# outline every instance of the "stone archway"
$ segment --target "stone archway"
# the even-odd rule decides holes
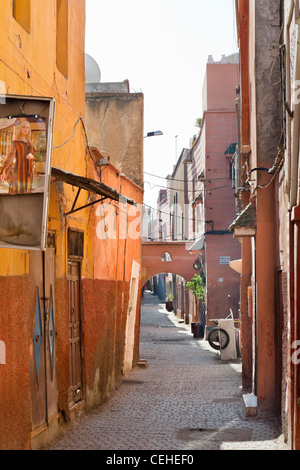
[[[185,281],[189,281],[198,273],[195,269],[195,262],[199,255],[204,256],[204,250],[190,251],[191,243],[183,241],[179,242],[172,242],[157,241],[153,242],[142,242],[142,262],[141,285],[142,289],[145,286],[148,280],[158,275],[165,274],[165,275],[172,274],[179,276]],[[172,283],[173,289],[175,285],[174,312],[187,323],[199,321],[197,306],[195,305],[193,296],[187,292],[183,284],[175,282],[176,284]]]
[[[158,241],[154,242],[142,242],[142,287],[147,281],[147,280],[156,275],[162,273],[168,273],[177,274],[189,281],[196,273],[196,271],[193,266],[195,260],[198,254],[203,252],[202,250],[190,252],[189,249],[190,244],[183,241],[179,242],[169,242]],[[163,259],[166,252],[169,256],[168,260]]]

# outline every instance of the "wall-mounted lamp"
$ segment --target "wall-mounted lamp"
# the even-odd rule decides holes
[[[148,137],[157,136],[163,135],[163,132],[159,130],[159,131],[148,132],[146,136],[144,136],[144,138]]]

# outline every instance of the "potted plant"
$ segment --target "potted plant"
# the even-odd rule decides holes
[[[174,295],[170,294],[167,296],[166,303],[166,310],[169,312],[173,311],[173,296]]]
[[[196,307],[197,317],[199,316],[198,311],[199,313],[199,302],[205,298],[204,281],[204,280],[201,275],[195,275],[190,281],[186,283],[186,288],[192,292],[195,298],[196,302]],[[204,336],[204,325],[200,325],[200,318],[196,318],[196,322],[192,323],[191,328],[195,338],[199,338]]]
[[[43,156],[40,152],[36,152],[35,157],[36,158],[35,165],[36,172],[39,173],[44,174],[45,172],[46,167],[46,163]]]
[[[46,133],[44,132],[39,132],[37,139],[35,157],[35,168],[37,173],[44,174],[46,169]]]

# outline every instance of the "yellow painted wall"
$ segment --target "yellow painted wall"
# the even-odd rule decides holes
[[[11,0],[4,0],[3,5],[3,13],[0,18],[0,42],[1,46],[0,78],[5,84],[7,94],[52,97],[56,100],[53,141],[52,166],[83,176],[98,177],[93,169],[91,158],[86,150],[87,143],[80,117],[85,117],[85,87],[84,50],[85,0],[76,0],[69,9],[68,72],[67,78],[58,68],[55,51],[60,46],[56,44],[56,8],[61,2],[57,0],[42,1],[38,0],[31,0],[30,34],[14,19]],[[93,207],[83,210],[64,218],[63,213],[71,209],[78,188],[64,184],[52,182],[50,194],[49,217],[48,230],[56,230],[57,277],[65,277],[67,265],[67,231],[69,227],[82,230],[88,233],[87,228]],[[20,275],[28,273],[28,263],[26,251],[18,250],[9,250],[1,248],[0,275]],[[122,176],[111,165],[110,170],[103,171],[103,182],[135,200],[141,198],[141,189]],[[82,271],[83,277],[92,277],[96,271],[96,277],[104,275],[104,278],[115,279],[115,271],[109,260],[107,270],[104,274],[98,266],[94,270],[95,258],[91,249],[96,232],[90,230],[88,235],[92,240],[86,242]],[[102,249],[118,250],[116,242],[112,241],[102,242]],[[77,203],[78,207],[86,203],[89,196],[88,192],[82,191]],[[134,256],[139,262],[139,252]],[[136,189],[132,191],[131,185]]]
[[[64,8],[64,1],[50,0],[45,1],[37,0],[16,1],[16,10],[10,0],[3,0],[1,4],[0,29],[0,80],[4,83],[6,94],[19,95],[54,97],[56,103],[54,124],[52,166],[82,175],[86,175],[88,163],[85,157],[86,142],[82,126],[78,123],[74,137],[65,145],[56,149],[72,136],[78,119],[84,116],[85,106],[85,96],[84,83],[85,79],[84,58],[85,10],[85,0],[77,0],[69,10],[68,29],[68,77],[64,75],[57,66],[56,51],[61,45],[56,40],[57,19],[56,14],[56,6],[61,4]],[[72,188],[65,185],[63,194],[58,194],[57,185],[51,184],[51,192],[48,230],[57,230],[57,259],[65,261],[57,264],[57,277],[62,276],[66,274],[66,241],[64,236],[66,232],[66,225],[57,208],[63,202],[68,208],[72,203],[74,192]],[[20,275],[28,273],[28,263],[26,253],[21,250],[0,249],[1,258],[0,275]],[[83,228],[85,224],[81,214],[73,218],[72,226]],[[30,28],[24,29],[23,19],[28,26],[28,12],[21,6],[30,4]]]

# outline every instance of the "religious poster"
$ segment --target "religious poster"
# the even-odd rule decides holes
[[[54,102],[50,99],[6,96],[0,105],[0,247],[39,250],[46,249],[46,242],[49,196],[49,185],[51,166],[51,150]]]

